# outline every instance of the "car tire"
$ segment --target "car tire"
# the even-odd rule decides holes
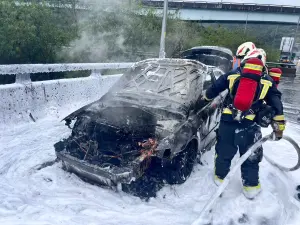
[[[169,162],[164,169],[165,173],[164,177],[167,183],[172,184],[181,184],[185,182],[192,172],[197,156],[197,142],[195,141],[191,141],[186,147],[186,148],[182,151]]]
[[[65,162],[65,161],[62,160],[61,162],[62,164],[61,165],[63,170],[68,171],[69,171],[69,167],[68,166]]]
[[[157,158],[153,158],[151,161],[149,168],[147,169],[143,175],[135,180],[128,184],[122,184],[122,191],[132,194],[132,195],[137,196],[143,199],[147,200],[152,197],[156,197],[156,193],[164,186],[164,182],[162,174],[161,160]]]

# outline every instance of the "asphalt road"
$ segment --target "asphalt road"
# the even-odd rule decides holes
[[[279,85],[279,89],[282,93],[282,99],[283,101],[286,114],[288,116],[292,119],[300,119],[300,75],[298,75],[294,78],[283,77]]]

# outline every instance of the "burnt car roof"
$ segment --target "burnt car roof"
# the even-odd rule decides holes
[[[164,110],[169,112],[186,116],[190,106],[200,94],[201,94],[204,80],[209,71],[208,67],[200,62],[194,60],[184,59],[149,59],[135,63],[112,87],[111,87],[107,93],[98,100],[85,106],[66,117],[62,120],[73,119],[80,114],[89,111],[93,113],[108,107],[134,107],[141,108],[147,111],[151,110],[159,114]]]
[[[205,65],[209,65],[213,66],[218,67],[224,71],[224,72],[228,72],[232,67],[233,55],[231,50],[227,48],[215,46],[198,46],[187,50],[181,53],[181,58],[187,59],[191,59],[199,61],[205,64]]]
[[[203,75],[206,75],[209,71],[206,65],[198,61],[185,59],[148,59],[134,64],[132,68],[124,74],[120,80],[108,92],[115,95],[130,94],[148,96],[155,96],[158,98],[163,98],[180,103],[184,103],[193,97],[194,89],[200,87],[203,81]]]
[[[233,55],[232,51],[228,48],[216,46],[196,46],[190,49],[193,50],[203,50],[205,49],[216,52],[221,52],[226,53],[226,54],[231,56]]]

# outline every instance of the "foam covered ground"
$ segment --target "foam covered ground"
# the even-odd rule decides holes
[[[122,192],[116,192],[86,183],[74,175],[63,171],[60,163],[38,170],[39,164],[56,159],[53,144],[62,138],[70,135],[70,130],[55,118],[49,118],[38,122],[12,127],[5,127],[0,134],[0,224],[28,225],[41,224],[91,225],[102,224],[110,225],[161,224],[179,225],[190,224],[199,217],[198,216],[205,204],[216,190],[215,186],[212,180],[213,168],[213,150],[203,155],[203,165],[197,164],[191,177],[182,185],[166,186],[158,192],[158,197],[147,202],[143,201],[138,198]],[[212,212],[204,218],[209,222],[205,224],[218,225],[250,224],[255,225],[281,225],[285,224],[294,225],[299,224],[299,203],[293,199],[295,185],[300,183],[300,171],[289,173],[283,173],[264,160],[261,164],[260,175],[263,191],[255,200],[251,201],[246,199],[241,192],[241,186],[240,173],[236,174],[223,195],[216,203]],[[291,165],[297,162],[296,154],[288,143],[281,141],[279,142],[269,142],[264,145],[265,153],[273,159],[278,160],[284,165]],[[286,133],[300,143],[300,126],[289,123]],[[271,130],[264,130],[265,135]]]

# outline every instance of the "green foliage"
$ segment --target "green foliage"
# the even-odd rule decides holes
[[[84,62],[131,61],[136,61],[151,57],[158,57],[161,29],[161,15],[159,15],[152,9],[143,10],[137,6],[129,8],[129,7],[117,5],[111,11],[100,7],[89,13],[88,17],[81,23],[81,38],[72,43],[72,48],[63,51],[65,57],[70,59],[67,61]],[[186,22],[178,20],[175,15],[170,15],[167,24],[166,48],[167,56],[171,57],[186,49],[187,47],[191,47],[196,43],[195,41],[200,34],[199,24]]]
[[[204,31],[202,35],[202,45],[214,45],[219,46],[226,47],[232,50],[234,54],[238,46],[242,43],[246,41],[251,41],[255,42],[255,36],[245,36],[241,30],[239,29],[230,29],[223,27],[220,26],[216,28],[211,27],[207,27]]]
[[[137,61],[153,57],[158,57],[160,41],[162,15],[152,8],[143,8],[134,1],[114,0],[104,3],[99,0],[92,10],[76,10],[75,6],[79,0],[23,0],[16,1],[8,0],[0,0],[0,64],[27,63],[92,62]],[[195,22],[181,21],[176,13],[170,14],[167,21],[166,48],[167,57],[178,57],[179,53],[194,46],[207,45],[223,46],[229,48],[235,53],[237,46],[246,41],[253,41],[258,46],[266,50],[268,61],[278,61],[280,52],[278,50],[282,36],[294,36],[296,26],[258,25],[248,25],[245,33],[244,25],[220,25],[212,24],[206,25]],[[72,77],[74,73],[39,75],[32,76],[35,80],[44,79],[51,79],[59,77]],[[55,6],[59,7],[49,7],[49,3]],[[6,82],[12,77],[5,78]]]
[[[21,0],[17,1],[9,1],[0,1],[0,16],[1,20],[0,27],[0,64],[42,63],[53,63],[57,61],[59,52],[62,47],[68,45],[71,40],[77,38],[77,28],[74,11],[70,11],[69,9],[50,7],[39,1],[31,1],[30,3]],[[52,74],[36,74],[32,76],[33,80],[50,79],[61,78],[64,75],[51,73]],[[13,76],[1,76],[0,83],[10,83],[14,81]]]
[[[31,2],[29,5],[22,1],[2,1],[0,4],[0,16],[1,20],[0,27],[0,64],[25,63],[48,63],[55,62],[59,49],[63,46],[68,44],[72,39],[76,37],[76,27],[70,25],[70,21],[66,19],[62,21],[62,12],[57,11],[57,9],[53,9],[42,4]]]
[[[270,30],[266,29],[258,35],[259,32],[255,32],[251,27],[245,35],[244,30],[244,26],[243,29],[237,27],[230,27],[220,26],[216,27],[208,27],[204,29],[201,36],[201,39],[198,40],[201,45],[213,45],[225,47],[230,48],[234,54],[238,46],[242,43],[248,41],[254,42],[259,48],[263,48],[267,53],[267,61],[278,61],[280,56],[279,45],[277,49],[271,45],[275,42],[270,41],[272,33]]]
[[[136,61],[151,57],[158,57],[161,30],[162,15],[157,13],[154,9],[150,8],[145,9],[135,5],[128,6],[126,3],[121,4],[118,2],[109,9],[105,8],[100,3],[98,9],[96,6],[80,24],[81,29],[80,31],[81,37],[72,43],[72,47],[63,51],[64,58],[67,58],[69,62],[101,62],[124,61]],[[168,15],[166,39],[166,49],[167,57],[178,57],[179,53],[194,46],[205,45],[213,45],[227,47],[234,53],[239,45],[246,41],[251,41],[255,43],[266,50],[268,54],[268,60],[277,61],[279,57],[277,40],[271,39],[272,35],[275,37],[274,29],[267,29],[259,26],[260,30],[255,32],[254,26],[249,25],[245,34],[244,26],[217,26],[213,25],[205,26],[195,22],[181,21],[176,13]],[[276,31],[279,32],[280,28]]]

